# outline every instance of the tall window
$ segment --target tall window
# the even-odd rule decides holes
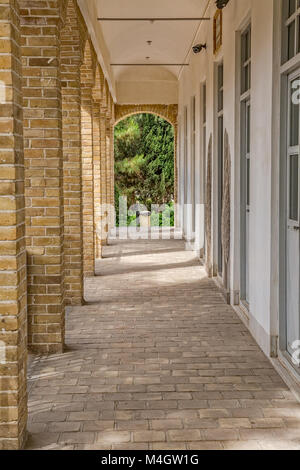
[[[251,85],[251,27],[249,26],[242,35],[241,48],[241,94],[245,93],[250,89]]]
[[[207,118],[206,99],[207,92],[206,89],[206,81],[201,86],[200,93],[201,111],[200,109],[201,123],[201,166],[202,176],[201,180],[202,184],[201,183],[202,191],[202,198],[201,203],[204,204],[204,214],[205,216],[206,193],[206,186],[207,176],[206,178],[207,165],[206,144],[207,146],[206,127]],[[204,256],[205,250],[205,244],[204,242],[202,256]],[[205,228],[203,235],[205,241]],[[204,220],[203,222],[203,228],[204,226]]]
[[[283,42],[282,59],[283,63],[288,61],[300,52],[300,0],[282,0],[283,14]]]
[[[224,93],[223,89],[224,79],[224,69],[223,63],[218,65],[217,70],[217,114],[218,136],[218,271],[221,276],[223,275],[223,263],[222,240],[222,232],[221,230],[222,222],[223,190],[224,166],[224,159],[223,138],[224,126],[223,109]]]
[[[202,126],[201,133],[202,147],[203,177],[203,200],[205,203],[206,189],[205,191],[206,183],[206,143],[207,145],[206,130],[207,113],[206,104],[206,93],[207,95],[206,87],[206,83],[203,83],[201,87],[201,112]]]
[[[195,157],[196,135],[196,100],[195,96],[192,97],[191,110],[191,189],[192,195],[191,199],[192,205],[192,230],[194,234],[195,232],[195,216],[196,218],[195,209],[196,205],[195,200]]]
[[[187,198],[188,178],[187,158],[188,144],[187,139],[188,119],[187,108],[185,105],[184,110],[184,199],[183,203],[184,205],[183,209],[184,219],[184,226],[185,228],[187,212],[186,210]]]
[[[249,25],[241,36],[241,93],[240,97],[241,107],[241,173],[240,178],[241,184],[240,189],[241,211],[241,300],[245,302],[247,307],[250,302],[249,287],[249,257],[250,211],[250,147],[251,142],[250,137],[251,105],[250,99],[251,75],[251,26]]]
[[[282,0],[282,25],[283,29],[282,40],[282,64],[287,64],[283,68],[281,76],[282,94],[281,98],[283,103],[281,115],[281,148],[286,150],[280,153],[281,162],[280,171],[280,186],[281,190],[280,205],[280,240],[281,254],[279,258],[280,292],[279,300],[280,304],[280,348],[286,358],[292,358],[297,350],[300,333],[300,208],[300,107],[299,103],[300,73],[300,0]],[[294,60],[288,63],[293,57]]]

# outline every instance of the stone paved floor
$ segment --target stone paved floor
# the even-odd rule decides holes
[[[30,382],[30,403],[28,449],[221,449],[300,449],[300,406],[251,337],[231,307],[226,305],[214,282],[206,278],[204,270],[191,252],[184,251],[183,241],[115,242],[105,249],[105,259],[97,261],[97,276],[86,282],[86,306],[69,309],[67,317],[67,351],[62,355],[34,359]]]

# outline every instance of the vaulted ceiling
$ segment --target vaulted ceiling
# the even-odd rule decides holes
[[[188,63],[188,56],[200,24],[200,20],[188,21],[100,21],[97,18],[200,18],[206,16],[207,0],[83,0],[77,0],[92,30],[92,36],[98,43],[98,48],[104,56],[104,60],[115,88],[117,100],[122,103],[145,102],[154,103],[159,99],[167,104],[175,101],[177,96],[178,78],[182,69],[181,65],[172,66],[166,64],[183,64]],[[149,64],[148,66],[139,66],[130,64]],[[155,67],[150,64],[164,64]],[[115,66],[110,64],[125,64]]]

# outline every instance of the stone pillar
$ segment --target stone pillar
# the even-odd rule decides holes
[[[100,137],[100,78],[97,73],[96,82],[96,86],[94,90],[93,103],[93,166],[94,182],[93,180],[94,188],[94,238],[95,258],[101,258],[101,178],[100,155],[100,144],[101,146]]]
[[[74,0],[69,0],[67,7],[67,18],[61,34],[61,69],[62,91],[62,112],[63,146],[64,198],[64,245],[65,267],[65,292],[67,305],[81,305],[83,297],[83,241],[82,218],[82,189],[81,174],[82,170],[81,153],[81,100],[80,81],[81,47],[81,38],[78,20],[78,14]]]
[[[93,109],[92,98],[93,78],[91,52],[89,43],[87,43],[84,55],[84,61],[81,67],[81,124],[82,146],[82,180],[83,202],[83,225],[84,229],[83,234],[83,269],[85,277],[94,276],[94,199],[93,176]]]
[[[100,175],[101,181],[101,216],[103,220],[106,216],[106,210],[103,210],[107,203],[107,181],[106,150],[106,110],[102,103],[100,117],[100,169],[101,177]],[[106,224],[102,223],[101,244],[103,246],[105,246],[107,242],[107,232],[108,228]]]
[[[29,328],[28,335],[30,348],[39,353],[51,353],[62,352],[64,344],[64,315],[65,311],[64,292],[63,222],[63,175],[60,55],[61,4],[60,0],[42,1],[36,2],[20,0],[23,66],[24,145],[25,165],[26,227],[26,235],[28,271],[28,320]]]
[[[25,240],[24,185],[24,172],[22,122],[21,68],[18,6],[16,0],[0,0],[0,164],[0,345],[0,450],[9,449],[17,450],[23,446],[26,436],[27,406],[26,377],[27,349],[26,326],[26,263]]]

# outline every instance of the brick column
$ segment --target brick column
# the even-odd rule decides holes
[[[94,240],[95,258],[101,258],[102,251],[101,246],[101,174],[100,151],[101,142],[100,131],[101,91],[101,82],[99,66],[97,66],[96,73],[95,86],[93,92],[93,166],[94,182],[93,180],[94,188]]]
[[[106,110],[104,105],[102,104],[101,108],[100,117],[100,167],[101,175],[100,173],[101,187],[101,204],[102,208],[101,213],[102,217],[106,217],[105,216],[103,208],[107,202],[107,181],[106,150]],[[103,229],[101,235],[101,244],[102,246],[106,245],[107,241],[107,234],[108,226],[102,227]]]
[[[20,0],[23,65],[24,146],[25,160],[26,231],[29,294],[28,301],[29,344],[34,351],[41,353],[54,353],[63,351],[64,339],[64,275],[63,252],[63,174],[60,57],[60,1],[56,0],[49,1],[43,0],[36,2]]]
[[[112,228],[114,224],[114,169],[113,165],[114,153],[114,134],[113,127],[114,123],[113,110],[113,100],[107,85],[108,107],[108,111],[107,115],[108,123],[109,147],[109,160],[108,164],[109,172],[109,182],[108,203],[110,204],[111,208],[109,219],[109,228]]]
[[[81,305],[83,297],[83,241],[82,218],[82,189],[81,174],[82,170],[81,153],[81,102],[80,79],[81,49],[81,38],[78,20],[78,13],[73,0],[68,1],[66,22],[61,35],[61,64],[62,98],[63,157],[64,183],[64,244],[66,305]]]
[[[9,449],[18,449],[23,446],[26,435],[27,407],[26,376],[27,351],[26,338],[26,263],[25,240],[24,187],[24,173],[22,124],[21,63],[20,59],[19,18],[18,6],[16,0],[0,0],[0,164],[0,344],[0,450]]]
[[[114,190],[114,124],[112,119],[111,118],[110,129],[110,166],[111,170],[110,195],[110,204],[111,204],[113,208],[115,203]],[[110,225],[113,229],[115,222],[114,217],[115,213],[112,209],[110,224]]]
[[[81,125],[82,147],[82,180],[83,202],[83,270],[86,277],[94,275],[94,199],[93,176],[93,111],[92,96],[93,80],[92,65],[90,45],[87,43],[86,49],[84,55],[84,62],[81,68]]]

